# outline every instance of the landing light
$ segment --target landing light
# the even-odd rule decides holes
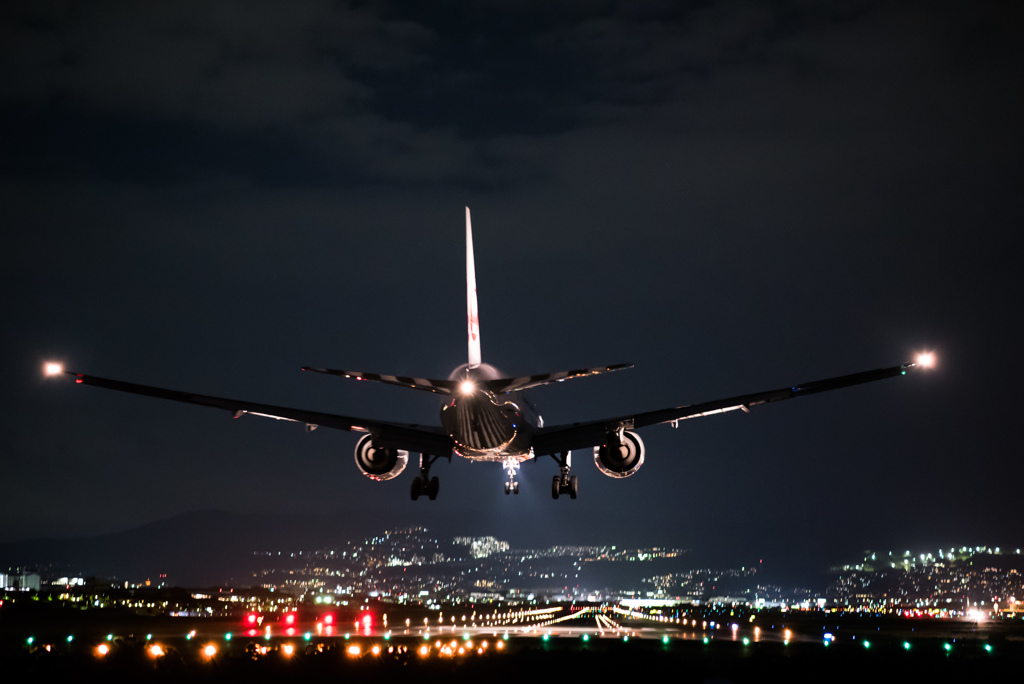
[[[53,362],[46,362],[44,365],[44,374],[50,377],[58,375],[63,373],[63,365],[59,363]]]
[[[465,395],[469,395],[473,393],[475,389],[475,385],[471,380],[466,380],[460,384],[460,390],[461,394]]]
[[[936,358],[933,352],[920,353],[916,358],[916,364],[923,368],[931,368],[935,366],[936,362]]]

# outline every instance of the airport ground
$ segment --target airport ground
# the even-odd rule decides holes
[[[990,681],[1006,676],[1018,680],[1024,671],[1024,621],[1007,619],[983,623],[931,618],[899,618],[870,615],[727,610],[690,611],[685,624],[640,618],[604,608],[575,606],[502,625],[423,626],[393,610],[390,624],[357,625],[358,619],[335,629],[307,620],[286,627],[276,620],[248,630],[241,620],[113,615],[98,611],[79,611],[62,615],[4,611],[0,625],[0,667],[6,681],[90,677],[111,681],[268,681],[355,678],[377,682],[421,678],[451,682],[596,679],[701,682],[839,681]]]

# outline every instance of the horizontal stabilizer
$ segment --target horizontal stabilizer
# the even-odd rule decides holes
[[[483,383],[492,394],[507,393],[575,378],[586,377],[631,368],[633,364],[617,364],[607,366],[511,378],[500,378],[488,380]],[[304,366],[301,370],[321,373],[359,380],[370,381],[427,391],[439,394],[450,395],[461,384],[461,380],[448,380],[421,378],[332,369],[318,368]]]
[[[543,385],[559,382],[570,379],[597,375],[620,370],[632,368],[633,364],[624,363],[592,368],[512,378],[506,378],[487,381],[486,385],[491,392],[495,394],[512,392]]]
[[[419,378],[342,370],[318,368],[304,366],[302,370],[334,375],[352,379],[378,382],[427,391],[440,394],[451,394],[458,383],[456,381],[435,379]]]

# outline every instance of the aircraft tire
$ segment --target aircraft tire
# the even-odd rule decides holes
[[[552,498],[556,500],[559,498],[560,488],[560,476],[554,476],[552,482]]]
[[[573,475],[570,479],[569,488],[569,494],[571,499],[575,500],[577,497],[577,476]]]

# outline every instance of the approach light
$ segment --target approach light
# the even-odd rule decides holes
[[[44,365],[44,374],[49,377],[59,375],[64,372],[63,365],[59,363],[53,362],[46,362]]]

